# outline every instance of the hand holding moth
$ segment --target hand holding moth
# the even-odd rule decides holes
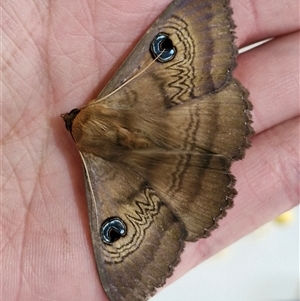
[[[126,42],[122,48],[120,43],[127,34],[127,41],[136,42],[146,28],[144,12],[133,22],[128,22],[128,15],[118,14],[113,9],[113,18],[107,14],[109,9],[102,4],[98,7],[75,8],[73,3],[63,2],[67,7],[58,6],[52,7],[50,19],[49,8],[43,7],[36,11],[33,5],[16,19],[7,6],[4,10],[16,23],[6,22],[5,32],[14,42],[5,54],[4,61],[11,67],[4,70],[5,87],[3,112],[8,127],[4,126],[4,161],[7,180],[4,185],[3,230],[10,239],[2,250],[5,267],[13,267],[13,273],[7,273],[4,279],[8,291],[4,290],[5,300],[13,300],[11,293],[18,291],[22,300],[39,300],[37,296],[51,297],[59,300],[74,299],[104,300],[95,269],[90,242],[82,175],[80,160],[72,146],[72,140],[62,133],[62,126],[56,116],[75,105],[79,107],[98,94],[100,77],[108,76],[101,85],[111,76],[111,65],[115,70],[126,57],[122,57],[117,64],[112,57],[121,57],[130,48]],[[176,269],[177,276],[201,260],[220,249],[297,203],[294,191],[297,187],[294,164],[297,157],[291,151],[296,142],[293,136],[297,128],[298,102],[290,78],[297,73],[294,54],[290,51],[298,42],[296,35],[291,33],[299,29],[290,22],[297,9],[292,7],[280,7],[280,3],[272,3],[268,9],[257,8],[259,29],[252,32],[244,12],[233,2],[239,45],[272,36],[283,36],[268,44],[241,56],[236,72],[237,76],[251,92],[254,109],[253,115],[255,131],[259,135],[253,139],[253,145],[244,161],[236,163],[234,167],[238,180],[237,187],[239,193],[235,200],[235,206],[211,238],[187,246],[187,252],[192,252],[195,262],[191,263],[183,254],[182,264]],[[277,16],[272,9],[281,11],[284,21],[278,20],[278,29],[274,28],[277,21],[271,20]],[[41,18],[30,18],[31,22],[26,22],[22,17],[30,12],[35,16],[41,14]],[[107,44],[103,49],[99,44],[95,49],[95,39]],[[104,20],[115,20],[106,30]],[[154,17],[152,4],[149,14],[152,22],[159,12]],[[86,17],[88,11],[93,13],[93,23]],[[286,54],[282,57],[277,51],[284,48]],[[274,165],[274,177],[267,176]],[[91,35],[93,27],[101,30]],[[11,281],[17,277],[27,281]],[[276,172],[276,166],[281,166],[281,172]],[[115,36],[111,31],[118,26]],[[283,187],[287,180],[289,184],[287,189]],[[10,189],[7,183],[11,183],[14,189]],[[27,291],[25,283],[32,288]],[[62,288],[53,291],[53,286]],[[142,7],[136,7],[137,14]],[[37,27],[36,20],[42,21]],[[278,78],[286,79],[278,83]],[[261,5],[269,5],[267,1]]]
[[[234,41],[234,25],[231,17],[232,11],[227,0],[208,0],[204,2],[192,0],[176,1],[172,2],[148,30],[131,54],[97,98],[83,107],[61,115],[76,144],[83,162],[92,241],[100,280],[110,301],[139,301],[148,300],[173,272],[174,268],[178,263],[186,241],[193,242],[201,238],[206,238],[233,204],[235,179],[230,170],[231,163],[244,157],[246,148],[250,146],[249,137],[253,135],[251,116],[252,105],[248,100],[248,93],[232,75],[237,51]],[[152,88],[150,93],[145,87]]]

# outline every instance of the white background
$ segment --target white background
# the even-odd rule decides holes
[[[291,215],[287,222],[280,224],[274,220],[233,244],[226,249],[212,257],[195,268],[158,294],[149,301],[293,301],[300,300],[299,291],[299,206],[291,210]]]

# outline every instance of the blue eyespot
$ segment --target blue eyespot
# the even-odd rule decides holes
[[[103,242],[107,244],[111,244],[127,234],[127,229],[125,224],[120,218],[116,217],[114,217],[107,219],[102,225],[100,231],[101,238]]]
[[[175,56],[177,51],[172,41],[167,34],[163,33],[158,33],[151,43],[150,48],[150,50],[154,58],[157,58],[158,61],[162,63],[168,62],[172,60]]]

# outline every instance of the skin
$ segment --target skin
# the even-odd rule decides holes
[[[2,3],[3,54],[2,99],[2,152],[1,245],[1,282],[2,300],[75,300],[106,301],[96,270],[90,236],[81,163],[77,150],[59,115],[81,105],[94,98],[112,75],[144,32],[169,1],[164,0],[140,1],[134,0],[129,2],[112,0],[86,1],[40,1],[34,0],[23,2],[13,0]],[[174,275],[166,282],[170,283],[201,262],[285,211],[299,204],[299,2],[294,0],[272,1],[232,0],[238,48],[260,40],[275,37],[273,41],[239,56],[235,75],[251,92],[250,99],[254,105],[253,124],[256,134],[252,140],[253,147],[247,151],[246,158],[234,164],[232,171],[236,175],[238,195],[235,199],[235,205],[209,238],[188,244]]]

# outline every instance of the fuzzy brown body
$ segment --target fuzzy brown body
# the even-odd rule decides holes
[[[235,179],[229,171],[232,161],[243,158],[245,150],[250,146],[249,139],[252,133],[250,112],[252,107],[247,99],[248,93],[232,76],[237,51],[233,43],[233,23],[231,19],[231,11],[226,0],[186,1],[173,2],[148,31],[136,48],[96,100],[76,112],[62,115],[83,159],[92,238],[98,270],[103,286],[110,300],[121,301],[131,301],[146,300],[158,287],[162,285],[178,263],[185,241],[193,241],[207,236],[217,225],[217,220],[225,215],[226,209],[232,206],[236,192],[234,188]],[[137,71],[149,66],[153,59],[148,47],[158,33],[167,34],[177,51],[176,56],[169,61],[162,63],[156,61],[146,70],[136,77]],[[121,222],[125,235],[105,244],[102,231],[104,226]]]

